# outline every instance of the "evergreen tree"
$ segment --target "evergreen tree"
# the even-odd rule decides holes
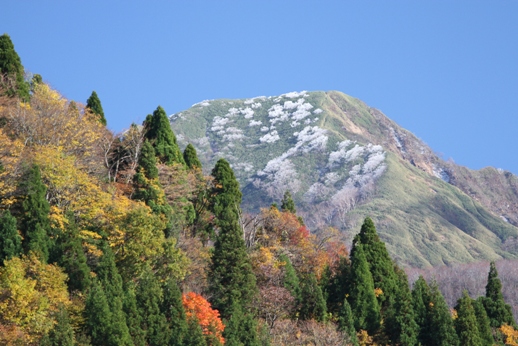
[[[86,106],[89,109],[95,114],[98,116],[99,120],[102,124],[106,126],[107,122],[104,113],[101,103],[100,99],[95,91],[94,90],[89,98],[88,98]]]
[[[67,310],[62,305],[56,314],[56,324],[46,337],[45,340],[40,343],[40,345],[57,346],[74,346],[75,342],[74,333],[72,328]]]
[[[50,229],[50,223],[49,218],[50,206],[45,198],[47,189],[41,179],[40,171],[38,166],[34,165],[29,172],[27,176],[25,186],[27,195],[22,205],[23,210],[23,214],[21,218],[21,228],[25,235],[24,246],[26,252],[32,251],[36,253],[46,262],[49,256],[50,238],[49,239]]]
[[[473,300],[472,303],[477,321],[477,325],[482,345],[486,346],[490,346],[494,344],[494,340],[493,335],[491,330],[490,321],[484,308],[483,302],[482,301],[484,297],[480,297],[476,300]]]
[[[455,309],[457,312],[457,317],[455,320],[455,328],[459,339],[460,345],[467,346],[482,346],[483,344],[480,338],[479,331],[477,325],[477,320],[474,309],[472,304],[472,300],[469,296],[466,290],[464,290],[463,295],[457,302]]]
[[[380,325],[380,315],[379,306],[375,294],[373,281],[362,245],[357,243],[354,248],[351,266],[351,284],[349,300],[355,319],[355,328],[358,330],[362,329],[367,331],[372,336],[378,329]]]
[[[138,306],[140,316],[142,316],[142,328],[146,333],[146,343],[151,346],[159,346],[168,345],[170,341],[170,332],[165,315],[161,312],[160,307],[162,304],[162,291],[156,278],[150,268],[147,268],[140,280],[137,293],[137,308]]]
[[[457,334],[456,334],[449,308],[443,296],[438,287],[437,283],[433,282],[430,286],[430,299],[428,303],[427,320],[427,326],[429,339],[428,339],[426,344],[433,346],[454,346],[459,345]]]
[[[295,204],[289,191],[285,191],[283,198],[281,202],[281,210],[284,212],[291,212],[292,214],[296,214]]]
[[[126,321],[131,338],[135,346],[146,346],[145,332],[142,329],[142,318],[139,313],[137,306],[136,296],[135,289],[133,282],[129,282],[126,287],[124,292],[123,309],[126,317]]]
[[[339,260],[338,266],[336,270],[335,269],[335,274],[331,276],[325,288],[325,294],[327,302],[328,311],[333,313],[337,313],[342,310],[341,308],[349,286],[350,274],[351,266],[348,258],[342,255]]]
[[[239,209],[242,195],[239,189],[239,185],[229,164],[224,159],[220,159],[213,170],[214,186],[212,193],[211,208],[216,218],[216,223],[220,231],[215,242],[210,273],[210,290],[212,294],[212,306],[218,310],[223,318],[229,319],[231,314],[233,304],[235,303],[247,308],[256,293],[256,281],[246,249],[241,228],[239,222]]]
[[[171,345],[178,346],[185,344],[183,340],[187,333],[188,326],[185,313],[182,302],[182,294],[175,280],[170,277],[165,283],[163,290],[163,298],[161,306],[161,310],[168,322],[171,333]]]
[[[176,137],[171,129],[168,117],[162,107],[158,106],[151,117],[149,114],[144,123],[146,130],[145,137],[152,143],[155,150],[155,154],[161,163],[164,163],[171,166],[174,163],[178,163],[185,164],[183,156],[177,144]]]
[[[115,257],[111,249],[107,243],[103,247],[103,255],[96,270],[97,276],[104,289],[111,315],[111,329],[109,338],[105,342],[106,345],[132,345],[131,339],[127,325],[125,315],[123,311],[123,301],[124,295],[122,283],[122,279],[115,264]]]
[[[11,214],[9,210],[8,210],[0,214],[0,266],[4,260],[8,260],[19,255],[22,251],[21,244],[22,240],[17,230],[16,220]]]
[[[154,179],[158,178],[158,174],[157,163],[154,150],[152,146],[148,140],[145,140],[142,147],[138,163],[139,165],[137,169],[138,172],[143,174],[148,179]]]
[[[322,291],[320,287],[317,282],[315,275],[312,272],[303,282],[301,286],[301,299],[300,304],[299,315],[300,319],[304,320],[308,320],[312,319],[316,320],[320,322],[324,322],[326,318],[327,310],[326,303],[323,297]]]
[[[419,327],[419,331],[418,340],[424,345],[428,338],[427,331],[428,305],[430,301],[430,289],[427,283],[423,277],[420,275],[418,279],[414,284],[412,292],[412,300],[413,308],[415,315],[415,321]]]
[[[301,292],[299,279],[295,270],[288,256],[282,254],[279,258],[279,260],[285,263],[284,270],[284,274],[283,285],[292,295],[297,303],[298,304],[301,298]]]
[[[112,329],[111,327],[112,317],[106,296],[102,287],[96,280],[94,280],[91,287],[88,295],[86,299],[84,312],[86,333],[90,336],[93,345],[106,345],[106,341],[110,339]]]
[[[486,295],[483,303],[490,321],[491,328],[499,328],[503,323],[516,327],[516,324],[513,317],[511,307],[505,303],[501,289],[502,289],[502,285],[500,279],[498,278],[498,274],[495,263],[491,261],[488,277],[488,281],[486,287]]]
[[[202,167],[201,163],[197,155],[196,149],[195,149],[193,145],[189,143],[186,147],[183,153],[183,157],[186,164],[189,169],[193,169],[196,168],[201,169]]]
[[[239,304],[233,304],[231,317],[226,324],[226,327],[223,333],[223,335],[226,341],[225,346],[239,346],[243,345],[250,346],[259,346],[260,342],[257,333],[257,322],[250,313],[246,313]]]
[[[183,343],[184,346],[206,346],[207,344],[204,336],[203,331],[195,315],[188,319],[187,324],[187,329]]]
[[[20,97],[23,101],[28,102],[29,100],[29,85],[24,79],[24,69],[21,63],[21,60],[14,48],[14,46],[9,35],[3,34],[0,38],[0,76],[1,76],[8,80],[2,81],[3,85],[6,89],[6,94],[11,97],[16,95]],[[10,81],[14,82],[14,86],[11,82]]]
[[[339,313],[338,320],[339,329],[344,332],[348,335],[350,339],[350,343],[354,346],[359,346],[359,343],[354,325],[354,318],[352,313],[351,308],[346,298],[344,300]]]

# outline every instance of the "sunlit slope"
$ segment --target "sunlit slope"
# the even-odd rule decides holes
[[[243,192],[243,208],[251,212],[279,201],[286,190],[291,190],[300,213],[310,227],[316,230],[331,225],[352,236],[357,232],[364,217],[368,215],[374,218],[380,234],[394,257],[402,263],[419,266],[514,257],[517,252],[513,239],[518,236],[518,229],[450,183],[461,176],[455,174],[457,167],[446,163],[436,156],[430,148],[412,134],[403,129],[377,110],[369,107],[359,100],[338,92],[301,92],[272,97],[260,97],[244,100],[215,100],[202,102],[185,111],[171,116],[171,124],[182,146],[191,143],[196,147],[207,174],[220,156],[226,158],[231,164],[240,182]],[[484,193],[477,184],[478,194]]]

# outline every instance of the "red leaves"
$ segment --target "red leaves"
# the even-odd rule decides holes
[[[193,292],[191,292],[182,295],[182,302],[188,319],[196,317],[205,335],[210,335],[217,339],[223,345],[225,341],[222,335],[222,333],[225,327],[220,319],[218,310],[212,309],[210,303],[200,295]]]

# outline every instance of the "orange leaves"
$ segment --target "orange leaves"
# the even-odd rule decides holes
[[[503,324],[499,329],[505,336],[506,340],[505,341],[505,345],[509,345],[513,346],[518,345],[518,331],[513,328],[513,327],[506,324]]]
[[[210,303],[200,295],[193,292],[191,292],[182,295],[182,302],[188,319],[196,317],[205,335],[210,335],[217,339],[223,345],[225,341],[222,335],[224,328],[225,328],[219,316],[219,312],[211,307]]]

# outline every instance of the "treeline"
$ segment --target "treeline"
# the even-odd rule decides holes
[[[66,100],[36,75],[29,80],[23,78],[23,67],[8,35],[0,36],[0,260],[0,345],[9,345],[351,345],[382,344],[403,345],[486,345],[516,342],[515,324],[509,306],[505,304],[495,265],[491,266],[485,296],[474,300],[465,294],[450,311],[436,283],[418,279],[411,290],[405,272],[392,261],[371,220],[367,217],[348,254],[341,234],[331,227],[312,235],[298,214],[288,191],[278,204],[264,208],[258,215],[243,215],[240,209],[242,194],[231,167],[223,158],[219,160],[208,176],[204,176],[194,147],[190,144],[181,152],[164,110],[159,106],[141,125],[132,124],[127,131],[115,135],[105,128],[106,119],[98,96],[94,91],[85,104]]]

